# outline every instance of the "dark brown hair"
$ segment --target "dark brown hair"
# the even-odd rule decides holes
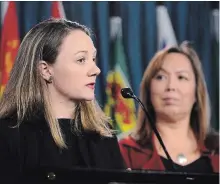
[[[204,144],[204,142],[209,142],[211,141],[206,141],[209,136],[211,132],[210,125],[210,105],[208,93],[204,76],[200,60],[195,50],[191,46],[188,42],[183,42],[180,46],[168,48],[162,50],[156,53],[150,62],[144,73],[140,87],[140,99],[144,104],[147,107],[148,111],[152,118],[153,123],[155,123],[155,114],[154,109],[151,102],[150,93],[150,84],[152,79],[157,73],[160,69],[163,63],[164,57],[170,53],[179,53],[184,55],[190,60],[194,73],[196,81],[196,102],[193,107],[191,115],[190,123],[199,145],[200,144]],[[153,132],[148,119],[140,106],[138,112],[138,116],[137,125],[135,130],[131,135],[136,139],[139,144],[144,145],[151,143],[152,135]],[[216,135],[214,140],[218,139],[217,133]]]

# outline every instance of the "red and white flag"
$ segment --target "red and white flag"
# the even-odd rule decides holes
[[[66,18],[65,12],[64,9],[62,2],[63,1],[53,1],[52,4],[51,11],[52,17],[57,18]]]
[[[2,27],[1,32],[1,36],[0,57],[0,95],[2,95],[4,89],[9,78],[10,72],[14,63],[19,47],[20,43],[19,32],[18,24],[18,20],[16,12],[16,6],[15,2],[11,1],[2,1],[1,4],[2,19],[1,21]]]

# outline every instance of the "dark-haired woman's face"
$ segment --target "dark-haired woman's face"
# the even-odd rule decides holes
[[[64,39],[62,44],[57,58],[55,64],[51,65],[51,70],[53,78],[53,89],[54,93],[56,93],[58,98],[62,98],[59,100],[64,101],[61,99],[74,100],[94,100],[94,92],[96,80],[97,75],[99,75],[100,71],[96,64],[96,50],[92,40],[87,34],[80,30],[74,30]]]
[[[195,92],[196,88],[195,77],[190,61],[187,57],[182,54],[178,53],[170,53],[165,57],[162,65],[160,70],[154,77],[151,82],[150,92],[151,94],[151,101],[155,110],[157,118],[166,118],[175,120],[187,117],[189,117],[194,103],[196,98],[195,97]]]

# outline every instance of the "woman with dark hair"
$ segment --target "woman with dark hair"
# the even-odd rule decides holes
[[[155,54],[145,71],[141,84],[140,93],[140,99],[145,105],[152,120],[158,130],[177,171],[205,173],[215,172],[219,172],[219,135],[210,128],[210,108],[209,99],[201,63],[196,53],[188,42],[184,42],[178,47],[167,48]],[[127,137],[120,141],[120,148],[126,165],[132,169],[172,170],[173,165],[168,160],[163,150],[150,125],[150,121],[146,116],[143,110],[139,107],[137,126],[135,130]]]
[[[0,165],[1,169],[0,176],[9,173],[11,175],[20,173],[26,169],[44,166],[69,168],[73,167],[111,169],[120,169],[124,168],[118,144],[117,139],[109,125],[109,118],[107,118],[95,100],[94,90],[97,76],[101,73],[96,64],[96,49],[91,38],[91,34],[88,28],[78,23],[65,20],[66,19],[50,19],[40,23],[31,29],[24,38],[20,46],[17,57],[11,72],[10,77],[0,102]]]

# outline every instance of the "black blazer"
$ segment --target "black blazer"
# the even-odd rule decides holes
[[[72,168],[75,166],[89,168],[112,169],[124,169],[124,166],[116,137],[111,138],[103,137],[94,132],[85,131],[80,135],[71,134],[68,126],[64,125],[69,120],[61,120],[62,124],[62,128],[67,135],[65,137],[67,141],[69,149],[59,149],[56,145],[51,135],[45,119],[41,117],[36,117],[22,123],[19,128],[9,128],[17,124],[16,118],[0,119],[0,177],[10,177],[14,176],[14,178],[19,175],[25,170],[30,169],[34,169],[42,166]]]

